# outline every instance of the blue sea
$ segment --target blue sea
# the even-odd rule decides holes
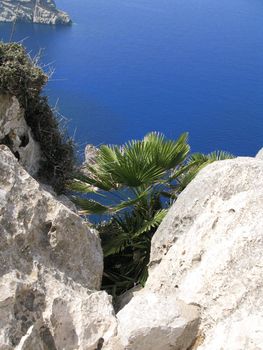
[[[218,149],[226,150],[238,155],[254,155],[263,144],[263,1],[256,0],[57,0],[57,5],[70,13],[74,23],[71,27],[54,27],[42,25],[16,24],[13,40],[22,41],[32,55],[43,49],[41,62],[44,68],[53,67],[54,73],[45,91],[52,105],[58,104],[60,113],[69,119],[69,133],[74,136],[81,150],[87,142],[97,145],[104,143],[122,143],[133,138],[140,138],[150,131],[160,131],[170,138],[175,138],[184,131],[189,131],[192,150],[206,152]],[[0,24],[0,40],[9,41],[12,30],[11,24]]]

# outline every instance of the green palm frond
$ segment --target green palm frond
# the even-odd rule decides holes
[[[175,179],[177,179],[182,175],[188,172],[192,169],[199,166],[203,163],[201,160],[197,159],[191,159],[193,160],[188,159],[187,162],[187,164],[177,168],[172,172],[170,177],[169,178],[169,182],[170,182]],[[206,162],[206,161],[207,160],[203,161]]]
[[[119,204],[118,205],[109,207],[109,211],[113,213],[116,213],[124,209],[135,205],[141,201],[148,196],[148,194],[147,190],[143,192],[142,192],[137,196],[134,198],[130,198],[126,201],[123,201]]]
[[[195,153],[188,157],[187,161],[185,166],[179,168],[173,173],[171,178],[172,180],[176,179],[177,183],[175,192],[179,193],[183,191],[199,172],[202,169],[209,164],[215,161],[231,159],[235,156],[230,153],[222,151],[216,151],[208,154],[199,153]]]
[[[231,159],[236,157],[232,154],[224,151],[215,151],[208,154],[198,153],[193,153],[188,159],[188,164],[192,163],[193,162],[199,162],[200,164],[208,162],[212,162],[222,160]]]
[[[196,176],[201,169],[201,168],[205,166],[205,164],[202,165],[194,168],[187,172],[181,176],[177,178],[177,185],[175,185],[174,191],[177,195],[181,193],[189,184]]]
[[[156,164],[165,171],[166,171],[182,163],[186,158],[190,151],[190,147],[188,144],[188,134],[186,133],[182,134],[177,140],[166,140],[163,134],[154,132],[147,135],[144,139],[145,147],[148,151],[151,157],[151,161]]]
[[[103,205],[98,202],[94,200],[90,199],[75,197],[74,196],[73,201],[77,206],[78,206],[82,208],[82,209],[80,212],[80,214],[104,214],[108,212],[109,210],[109,208],[107,206]]]
[[[113,188],[115,188],[113,183],[107,177],[102,174],[98,174],[98,171],[97,171],[95,166],[90,166],[86,165],[86,171],[90,173],[90,175],[85,175],[81,173],[75,174],[74,176],[74,180],[78,180],[82,182],[97,188],[101,190],[108,191],[109,191]]]
[[[183,162],[188,154],[190,149],[187,143],[188,135],[186,134],[181,135],[176,141],[170,140],[166,140],[162,134],[156,133],[150,133],[142,140],[134,140],[127,143],[122,146],[101,146],[98,153],[95,164],[88,167],[88,171],[93,175],[86,180],[90,184],[104,189],[115,184],[132,187],[137,187],[157,182],[165,175],[166,171],[178,165]]]
[[[108,242],[104,244],[103,249],[104,257],[107,257],[111,255],[120,253],[120,252],[128,246],[129,238],[130,237],[126,234],[124,233],[120,233],[112,239],[108,241]]]
[[[155,228],[159,226],[166,214],[168,210],[160,210],[155,213],[153,217],[147,220],[144,220],[142,224],[140,219],[139,227],[140,227],[137,231],[133,230],[137,227],[136,223],[133,227],[133,224],[137,218],[133,218],[130,222],[127,219],[127,215],[125,220],[121,220],[116,217],[114,219],[119,225],[120,231],[104,244],[103,248],[105,257],[111,255],[116,254],[122,251],[129,245],[135,248],[140,249],[149,249],[148,243],[146,244],[142,242],[138,242],[138,238],[143,234],[150,231]]]
[[[115,147],[105,146],[107,145],[103,145],[100,147],[99,154],[99,158],[102,163],[102,160],[104,164],[107,165],[107,164],[110,166],[114,163],[118,161],[117,153]]]
[[[165,209],[163,209],[156,212],[153,217],[148,220],[145,220],[143,224],[141,225],[140,229],[135,232],[133,236],[134,238],[138,238],[138,237],[146,232],[152,230],[150,229],[156,228],[158,227],[166,215],[167,214],[167,210]]]
[[[99,190],[97,188],[85,182],[83,182],[79,180],[76,180],[68,182],[67,187],[70,191],[71,191],[82,193],[95,193]]]
[[[209,161],[210,160],[215,161],[231,159],[235,158],[236,157],[232,154],[228,152],[222,151],[215,151],[211,153],[210,152],[207,156]]]

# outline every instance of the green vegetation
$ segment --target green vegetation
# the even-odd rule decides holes
[[[57,192],[63,192],[64,188],[65,182],[72,173],[74,164],[74,149],[72,141],[61,128],[57,119],[54,113],[48,104],[47,98],[43,97],[41,94],[42,89],[48,80],[47,76],[27,54],[25,50],[21,45],[13,43],[5,44],[0,42],[0,94],[9,94],[17,97],[25,112],[25,118],[27,123],[31,128],[35,139],[40,145],[43,156],[39,173],[39,177],[45,182],[52,185]]]
[[[161,134],[152,132],[145,136],[143,140],[133,140],[122,146],[101,146],[92,162],[86,166],[85,173],[78,173],[69,184],[70,190],[76,193],[74,200],[82,208],[81,215],[95,215],[95,226],[100,233],[105,257],[104,266],[103,288],[115,296],[120,294],[137,284],[144,285],[148,275],[147,269],[150,255],[151,240],[153,235],[165,216],[168,209],[182,191],[203,167],[216,160],[229,158],[233,156],[223,152],[216,152],[206,155],[198,153],[190,155],[190,148],[187,134],[183,134],[176,140],[168,140]],[[71,140],[67,138],[59,123],[46,98],[41,95],[42,88],[46,84],[48,77],[26,53],[25,49],[21,45],[0,43],[0,94],[9,94],[17,97],[25,112],[25,118],[33,133],[35,139],[40,145],[42,153],[42,161],[38,176],[43,181],[52,185],[57,192],[63,192],[68,179],[72,177],[74,166],[74,148]]]
[[[100,223],[96,225],[101,237],[104,251],[105,261],[103,288],[107,289],[113,296],[118,295],[137,284],[144,285],[147,278],[147,266],[149,261],[151,238],[164,217],[169,207],[179,194],[194,177],[201,168],[214,160],[232,158],[230,154],[222,152],[216,152],[208,155],[198,154],[190,155],[190,147],[188,143],[187,134],[182,134],[176,141],[165,139],[164,135],[157,133],[150,133],[142,140],[131,141],[122,146],[101,146],[97,153],[95,161],[86,166],[86,175],[81,174],[77,175],[75,180],[70,185],[71,190],[79,192],[74,201],[82,208],[81,214],[86,215],[95,214],[100,215]]]

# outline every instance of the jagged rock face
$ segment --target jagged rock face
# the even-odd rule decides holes
[[[92,174],[87,167],[87,166],[91,166],[95,164],[96,163],[96,159],[99,151],[98,148],[93,145],[89,144],[87,146],[86,144],[84,155],[84,161],[80,167],[80,172],[87,176],[92,176]]]
[[[149,278],[144,289],[135,290],[115,317],[110,298],[106,293],[98,291],[103,269],[103,258],[98,236],[77,215],[34,180],[20,165],[8,148],[1,145],[0,153],[0,350],[202,350],[251,350],[262,349],[263,339],[263,254],[263,160],[259,158],[241,158],[213,163],[202,170],[176,201],[153,238],[149,274]]]
[[[0,349],[39,350],[77,349],[94,350],[100,344],[113,336],[116,331],[116,321],[111,303],[111,298],[104,292],[96,292],[100,287],[103,268],[103,257],[99,239],[96,233],[89,229],[86,223],[77,215],[41,187],[19,164],[14,156],[6,146],[0,145],[0,309]]]
[[[0,0],[0,21],[9,22],[21,21],[28,22],[47,24],[70,24],[71,22],[70,17],[64,12],[57,9],[54,0]]]
[[[186,317],[180,331],[188,330],[183,339],[193,344],[189,349],[202,350],[249,350],[262,349],[263,339],[263,254],[263,232],[262,228],[263,216],[263,160],[251,158],[238,158],[214,163],[202,170],[196,178],[179,197],[153,238],[149,276],[146,287],[140,292],[117,314],[119,321],[119,335],[116,341],[122,344],[122,348],[129,349],[141,339],[145,340],[146,348],[150,343],[152,350],[160,350],[159,341],[168,339],[161,349],[176,349],[176,338],[171,341],[167,332],[167,326],[174,321],[175,313],[169,314],[173,307],[169,304],[174,297],[174,305],[179,305],[196,306],[194,321],[189,323],[190,319]],[[148,317],[149,304],[145,302],[153,295],[164,304],[159,316],[155,315],[159,340],[153,340],[153,333],[148,331],[153,325],[152,317]],[[201,323],[196,328],[198,316]],[[140,322],[134,321],[140,315]],[[177,349],[185,349],[184,345]]]
[[[38,173],[39,168],[39,164],[41,156],[40,147],[38,143],[34,139],[31,130],[28,126],[25,120],[24,115],[24,111],[20,106],[19,102],[16,97],[8,95],[0,95],[0,144],[4,144],[8,146],[16,156],[22,166],[27,170],[29,174],[34,175]]]
[[[98,154],[99,150],[93,145],[88,144],[85,148],[85,158],[84,163],[83,165],[87,164],[92,165],[96,162],[96,158]]]

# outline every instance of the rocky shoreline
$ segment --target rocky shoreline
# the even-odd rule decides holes
[[[72,22],[68,14],[67,13],[57,9],[55,2],[52,0],[0,0],[0,22],[27,22],[54,25],[62,24],[63,25],[70,25]]]

